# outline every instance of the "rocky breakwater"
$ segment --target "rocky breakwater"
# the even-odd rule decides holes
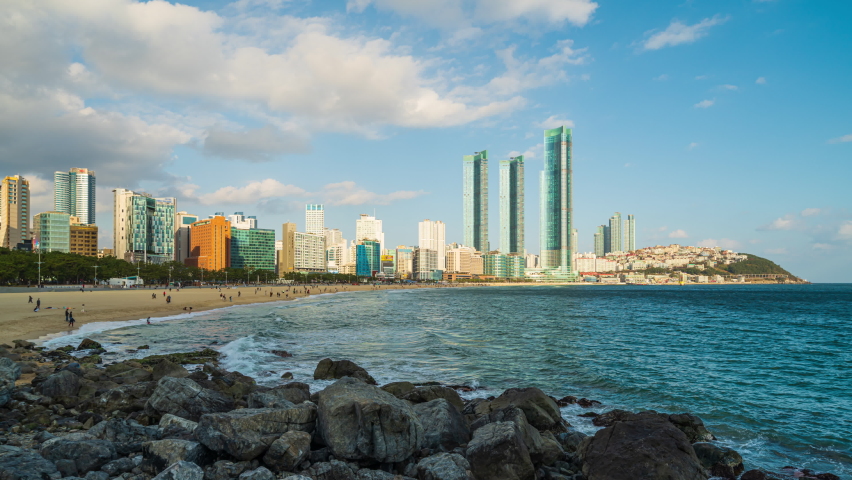
[[[252,378],[219,368],[215,350],[162,356],[103,365],[95,342],[86,341],[79,360],[64,349],[43,352],[26,343],[0,350],[0,480],[84,479],[89,480],[273,480],[527,480],[706,479],[714,477],[760,480],[773,477],[759,470],[745,472],[739,454],[718,445],[697,416],[614,410],[593,419],[601,429],[593,437],[580,433],[561,417],[558,401],[536,388],[509,389],[496,397],[463,400],[454,388],[437,384],[416,386],[408,382],[397,382],[379,387],[365,370],[350,361],[322,360],[314,373],[315,378],[337,381],[314,393],[305,383],[291,382],[272,388],[257,385]],[[830,475],[796,471],[797,476],[831,480]],[[30,383],[16,382],[23,375]]]

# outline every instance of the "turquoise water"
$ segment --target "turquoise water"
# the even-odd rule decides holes
[[[65,345],[85,336],[96,339],[123,358],[135,355],[122,352],[141,343],[152,346],[144,355],[213,346],[225,353],[224,365],[270,384],[279,383],[282,372],[293,372],[296,380],[323,386],[310,377],[318,361],[326,357],[352,359],[366,368],[380,383],[403,380],[475,385],[484,389],[467,396],[487,396],[515,386],[537,386],[555,396],[573,395],[600,400],[604,405],[597,412],[618,408],[699,414],[721,442],[736,449],[745,457],[748,468],[761,467],[773,470],[789,465],[833,472],[848,478],[852,469],[852,285],[824,285],[637,287],[622,286],[502,287],[406,290],[322,295],[303,300],[237,307],[174,317],[149,326],[133,321],[118,329],[115,324],[86,326],[88,331],[48,341],[49,346]],[[562,411],[568,421],[591,433],[595,427],[576,415],[586,410],[570,406]],[[295,354],[286,360],[268,352],[276,348]]]

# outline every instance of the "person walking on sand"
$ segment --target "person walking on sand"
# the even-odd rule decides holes
[[[69,323],[71,328],[73,328],[75,323],[75,320],[72,313],[69,318]]]
[[[69,317],[70,311],[67,306],[65,310],[65,321],[67,322],[69,321]]]
[[[33,303],[33,298],[30,294],[28,303],[31,303],[29,304]]]
[[[36,304],[36,308],[39,309],[40,309],[40,298],[38,298]]]

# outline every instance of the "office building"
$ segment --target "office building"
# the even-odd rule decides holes
[[[540,259],[539,255],[533,254],[527,254],[525,258],[525,269],[535,269],[540,268]]]
[[[506,264],[507,256],[496,252],[491,252],[486,254],[482,255],[484,267],[484,275],[499,278],[503,278],[507,277],[506,268]]]
[[[190,255],[185,261],[185,265],[194,266],[206,270],[218,271],[231,266],[231,237],[232,233],[230,221],[223,216],[217,215],[211,218],[200,220],[191,224]]]
[[[120,188],[114,190],[114,248],[115,256],[130,262],[162,263],[174,260],[176,198],[155,198],[150,195]]]
[[[278,273],[280,278],[286,274],[294,272],[319,273],[327,271],[325,240],[324,235],[319,235],[297,232],[295,223],[290,222],[282,224],[282,246],[278,258]]]
[[[29,182],[23,177],[19,175],[5,177],[0,188],[0,247],[15,249],[20,245],[30,240],[29,224],[30,212],[30,201]]]
[[[500,251],[505,254],[514,253],[524,253],[524,160],[523,155],[500,161],[500,189],[499,193],[500,213]]]
[[[601,257],[605,255],[605,243],[606,227],[607,226],[603,225],[598,226],[595,234],[594,235],[594,255]]]
[[[540,175],[540,221],[541,265],[543,269],[558,269],[557,276],[572,275],[571,239],[572,227],[572,129],[562,126],[544,131],[544,169]]]
[[[619,252],[623,251],[623,247],[622,243],[623,239],[622,224],[621,214],[617,211],[609,220],[606,238],[607,242],[605,253]]]
[[[92,225],[96,224],[96,180],[95,171],[84,168],[71,168],[69,172],[54,172],[54,211],[66,213],[79,218],[79,224]]]
[[[175,260],[183,264],[190,255],[191,242],[191,225],[200,219],[197,215],[188,214],[186,211],[176,212],[175,223]]]
[[[406,279],[410,279],[413,275],[413,260],[414,252],[412,248],[409,248],[403,245],[401,245],[396,248],[395,261],[395,270],[397,278]]]
[[[324,235],[325,231],[324,216],[324,204],[307,204],[305,213],[306,215],[305,232],[309,234],[320,235]]]
[[[355,253],[356,275],[363,277],[372,277],[380,270],[381,258],[381,250],[380,243],[375,240],[361,240],[355,242]]]
[[[231,226],[231,240],[230,267],[258,270],[275,271],[275,231],[270,229],[247,229],[235,228]]]
[[[379,242],[381,249],[384,249],[384,234],[382,230],[382,221],[375,218],[376,217],[365,214],[361,214],[359,219],[356,222],[356,236],[355,241],[373,240]]]
[[[471,273],[472,269],[472,259],[477,252],[473,247],[457,246],[447,251],[446,260],[446,267],[445,271],[455,273]]]
[[[520,279],[525,277],[525,268],[526,260],[524,256],[525,255],[512,253],[507,255],[506,264],[506,273],[508,278]]]
[[[99,228],[95,225],[84,224],[76,217],[70,216],[70,253],[94,257],[98,257],[98,236]]]
[[[281,248],[278,252],[277,260],[278,266],[278,274],[279,278],[283,278],[285,274],[295,272],[295,243],[296,223],[288,222],[282,225],[282,233]]]
[[[228,215],[228,219],[231,225],[231,228],[235,228],[245,230],[254,229],[258,228],[258,225],[256,216],[245,216],[243,212],[236,212],[232,215]],[[222,212],[217,212],[216,216],[224,216]]]
[[[633,214],[628,214],[627,219],[624,224],[625,228],[625,245],[626,251],[630,252],[636,250],[635,229],[635,218]]]
[[[419,222],[419,247],[436,251],[437,258],[437,269],[444,270],[446,263],[446,245],[445,224],[440,221],[432,221],[428,219]]]
[[[437,251],[418,247],[414,249],[413,262],[413,277],[417,280],[431,280],[440,279],[443,273],[442,269],[438,268],[438,256]]]
[[[382,252],[380,259],[380,273],[386,278],[393,278],[396,272],[395,269],[396,259],[395,250],[391,249]]]
[[[70,215],[63,212],[52,212],[39,213],[33,217],[33,248],[39,250],[43,253],[52,252],[70,253]]]
[[[479,251],[490,251],[488,236],[488,167],[487,150],[463,156],[463,220],[464,244],[473,247]]]

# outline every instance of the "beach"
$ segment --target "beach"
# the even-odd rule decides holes
[[[11,344],[15,339],[35,340],[47,335],[73,332],[66,323],[64,311],[66,307],[70,308],[75,320],[75,329],[92,322],[115,322],[168,316],[187,313],[191,306],[194,313],[228,306],[288,300],[307,296],[303,286],[289,287],[285,285],[265,285],[257,287],[253,286],[217,289],[204,287],[161,289],[144,288],[140,289],[94,290],[86,289],[82,292],[78,289],[55,291],[49,289],[21,288],[19,292],[0,293],[0,343]],[[392,285],[382,286],[346,284],[308,286],[311,295],[346,291],[350,292],[359,291],[425,288],[411,285]],[[39,311],[34,310],[39,299],[41,303]],[[228,298],[224,301],[219,294],[225,294]],[[171,295],[171,303],[165,300]],[[31,295],[33,304],[28,302]]]

